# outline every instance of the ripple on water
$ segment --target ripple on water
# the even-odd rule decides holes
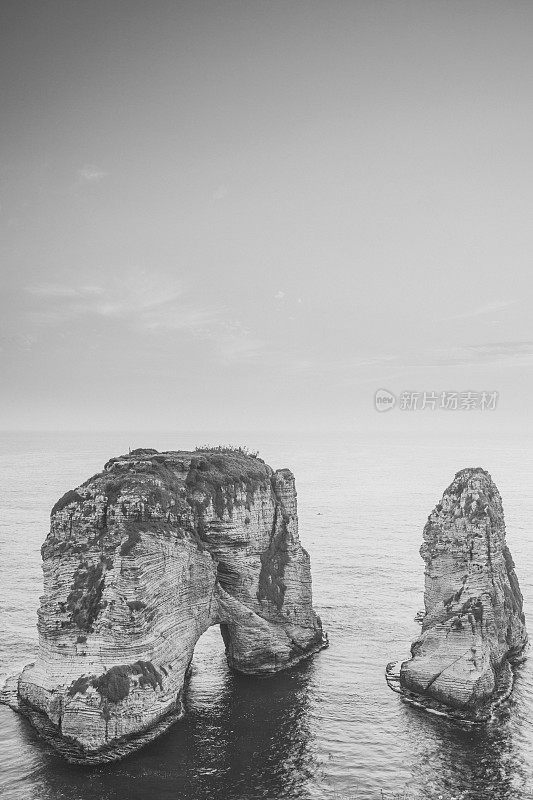
[[[393,793],[405,791],[411,800],[526,800],[533,785],[533,659],[518,667],[513,697],[495,725],[475,734],[409,707],[387,688],[383,676],[385,663],[408,654],[411,641],[421,630],[413,618],[423,604],[423,564],[418,554],[424,521],[453,474],[464,465],[478,462],[492,471],[504,499],[508,534],[524,596],[526,617],[533,620],[533,553],[530,544],[532,464],[524,457],[519,474],[515,468],[519,443],[504,441],[400,441],[328,437],[317,445],[316,438],[246,436],[273,466],[289,464],[297,476],[301,538],[311,554],[315,603],[329,633],[330,648],[291,672],[263,680],[235,676],[227,669],[219,630],[213,627],[197,644],[187,697],[188,715],[162,737],[126,761],[87,771],[67,765],[39,740],[26,721],[0,706],[0,794],[3,800],[141,800],[151,797],[163,800],[232,800],[325,798],[368,800],[392,800]],[[136,441],[146,445],[146,435],[125,434],[1,435],[0,463],[3,479],[0,574],[0,671],[13,671],[31,659],[36,646],[35,623],[42,582],[39,549],[48,527],[49,509],[60,495],[100,469],[110,455],[127,451]],[[153,436],[154,448],[194,447],[199,436],[172,434]],[[225,439],[212,434],[199,439]]]

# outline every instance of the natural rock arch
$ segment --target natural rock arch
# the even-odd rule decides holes
[[[23,670],[18,687],[19,706],[42,732],[70,761],[95,762],[119,758],[157,735],[183,713],[183,689],[196,642],[210,626],[220,624],[229,665],[242,673],[265,676],[295,664],[326,645],[321,624],[312,607],[310,560],[299,541],[294,477],[288,469],[274,471],[261,460],[236,450],[208,450],[194,453],[139,450],[107,462],[103,471],[61,498],[52,511],[50,532],[42,548],[45,589],[38,614],[39,650],[36,662]]]

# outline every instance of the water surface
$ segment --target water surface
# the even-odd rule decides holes
[[[299,667],[269,679],[244,678],[228,671],[218,628],[211,628],[197,644],[187,700],[188,714],[157,741],[122,762],[88,770],[68,765],[37,737],[27,722],[5,707],[0,707],[0,795],[7,800],[215,800],[296,799],[379,800],[402,796],[419,800],[524,800],[533,796],[533,659],[518,668],[514,694],[497,725],[474,733],[405,705],[386,686],[382,673],[388,660],[407,656],[411,640],[420,629],[412,618],[423,605],[423,563],[418,554],[424,521],[457,470],[466,466],[482,466],[490,471],[504,499],[509,545],[515,559],[530,630],[533,623],[533,549],[530,544],[533,509],[531,443],[522,439],[407,438],[388,436],[277,436],[258,433],[233,438],[256,449],[273,468],[288,466],[296,473],[301,539],[311,556],[315,605],[330,638],[331,647]],[[42,585],[39,548],[48,530],[50,509],[59,496],[99,470],[109,457],[139,446],[184,450],[199,443],[227,441],[227,435],[169,433],[150,434],[34,433],[0,434],[1,513],[0,522],[0,673],[13,672],[35,656],[37,611]]]

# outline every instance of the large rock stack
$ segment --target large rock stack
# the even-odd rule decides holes
[[[182,694],[197,638],[211,625],[220,624],[230,666],[242,672],[257,675],[273,673],[294,664],[325,645],[321,624],[312,607],[310,560],[299,541],[294,478],[289,470],[272,471],[262,460],[230,449],[190,453],[138,450],[108,462],[103,471],[63,497],[52,510],[51,529],[42,549],[45,587],[38,614],[39,650],[36,662],[23,670],[18,687],[19,706],[69,760],[92,762],[118,758],[153,737],[183,713]]]

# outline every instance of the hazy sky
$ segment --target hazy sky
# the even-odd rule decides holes
[[[0,7],[1,113],[0,194],[1,258],[0,359],[1,379],[0,428],[336,428],[388,424],[403,413],[376,414],[372,407],[374,390],[498,390],[501,404],[491,419],[527,426],[533,394],[532,268],[533,264],[533,4],[528,0],[394,0],[218,2],[145,0],[2,0]],[[417,412],[421,424],[440,424],[445,412]],[[457,412],[442,424],[465,425],[465,413]]]

